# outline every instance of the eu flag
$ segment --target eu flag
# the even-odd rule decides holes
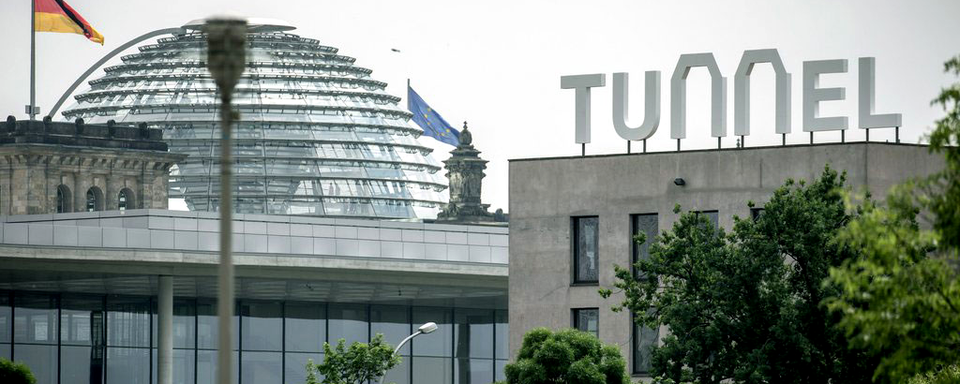
[[[439,141],[455,146],[459,145],[459,140],[460,132],[454,128],[448,123],[434,110],[408,85],[408,109],[413,114],[412,119],[415,122],[424,130],[424,134],[434,138]]]

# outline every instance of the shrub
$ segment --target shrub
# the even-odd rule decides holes
[[[13,362],[4,358],[0,358],[0,383],[7,384],[35,384],[36,380],[30,369],[25,364]]]

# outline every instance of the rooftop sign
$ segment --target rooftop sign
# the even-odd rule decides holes
[[[734,135],[747,137],[750,133],[750,77],[756,64],[771,64],[775,72],[775,132],[784,135],[791,132],[791,74],[786,71],[777,49],[745,50],[734,78]],[[670,104],[671,122],[671,139],[686,139],[686,79],[693,68],[703,67],[709,71],[711,80],[711,136],[719,138],[727,136],[727,78],[723,77],[712,53],[681,54],[670,80],[671,96]],[[849,125],[847,116],[820,116],[819,109],[820,102],[846,100],[846,88],[819,88],[820,75],[848,72],[848,59],[834,59],[832,60],[804,61],[803,66],[803,99],[802,103],[803,131],[808,132],[847,130]],[[660,123],[661,103],[661,71],[645,71],[645,113],[641,124],[631,124],[627,107],[629,95],[628,84],[629,73],[613,73],[613,94],[612,118],[617,135],[629,141],[644,140],[655,134]],[[875,110],[875,57],[860,57],[859,62],[858,103],[859,129],[900,127],[902,120],[900,113],[877,114]],[[575,111],[576,143],[588,144],[591,138],[590,115],[591,89],[606,86],[606,74],[561,76],[561,89],[575,89]]]

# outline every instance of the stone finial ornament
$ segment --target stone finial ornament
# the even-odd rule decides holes
[[[494,222],[494,215],[487,211],[489,205],[481,202],[482,180],[485,176],[484,171],[487,161],[479,157],[480,152],[472,144],[472,135],[467,126],[465,121],[459,137],[459,145],[451,153],[451,157],[443,162],[447,171],[446,175],[449,181],[449,202],[438,215],[437,221],[462,222]]]

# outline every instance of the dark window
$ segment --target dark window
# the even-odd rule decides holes
[[[352,343],[357,342],[365,343],[368,342],[368,311],[366,305],[352,304],[330,304],[328,312],[329,316],[328,320],[329,340],[331,345],[336,346],[340,338],[345,339],[345,344],[348,348]]]
[[[649,249],[650,245],[655,239],[658,233],[658,214],[642,214],[632,215],[632,229],[630,241],[632,245],[632,264],[634,265],[641,260],[648,260],[650,256]],[[646,241],[642,244],[637,244],[633,237],[641,233],[646,234]],[[637,272],[634,266],[634,276],[638,278],[643,278]]]
[[[714,228],[718,228],[719,220],[719,218],[718,211],[714,210],[709,210],[707,211],[702,211],[696,212],[696,214],[701,215],[705,215],[714,227]]]
[[[118,194],[118,209],[122,211],[126,210],[128,207],[133,207],[132,200],[132,195],[128,189],[122,189]]]
[[[765,208],[750,208],[751,219],[753,220],[757,220],[763,212]]]
[[[86,193],[86,212],[103,211],[103,194],[101,190],[97,187],[90,187]]]
[[[326,314],[324,305],[317,303],[287,303],[285,310],[285,327],[286,351],[291,352],[313,352],[317,353],[322,351],[322,345],[326,340]]]
[[[240,304],[241,324],[241,341],[242,349],[246,351],[281,351],[283,339],[282,330],[282,308],[280,302],[248,302]],[[262,355],[263,361],[257,360],[258,364],[267,361],[272,361],[268,355]],[[270,368],[276,368],[279,373],[279,366],[275,367],[271,365]]]
[[[70,208],[72,200],[72,196],[70,193],[69,188],[64,185],[60,185],[57,189],[56,202],[56,213],[64,213],[72,211]]]
[[[572,309],[573,324],[573,328],[577,329],[581,331],[591,333],[598,337],[599,335],[599,308],[581,308],[581,309]]]
[[[658,337],[658,330],[650,328],[634,323],[633,330],[633,343],[632,347],[633,367],[633,373],[638,374],[642,374],[649,373],[651,368],[651,362],[652,348],[656,345]]]
[[[579,217],[573,219],[573,237],[574,283],[598,283],[598,239],[599,235],[598,224],[598,217]]]

